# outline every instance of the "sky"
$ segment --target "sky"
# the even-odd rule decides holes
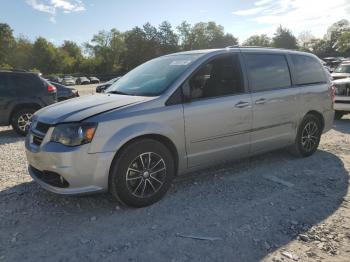
[[[326,33],[327,27],[333,23],[342,19],[350,19],[350,0],[249,0],[245,1],[225,0],[179,0],[173,1],[163,0],[36,0],[0,0],[0,23],[8,23],[14,30],[15,36],[23,35],[32,40],[38,37],[43,36],[57,45],[61,44],[64,40],[72,40],[81,44],[90,40],[94,34],[101,30],[108,30],[115,28],[121,31],[125,31],[137,26],[141,26],[147,22],[157,26],[163,21],[167,20],[175,27],[185,20],[190,23],[214,21],[224,26],[226,32],[238,37],[240,42],[254,34],[265,34],[272,36],[278,25],[289,28],[297,36],[303,32],[308,31],[317,37],[321,37]]]

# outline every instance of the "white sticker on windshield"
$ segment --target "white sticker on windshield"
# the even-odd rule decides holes
[[[187,65],[191,63],[191,60],[176,60],[172,62],[169,64],[172,66],[183,66]]]

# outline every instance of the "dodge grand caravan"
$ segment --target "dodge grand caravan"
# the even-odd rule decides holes
[[[275,49],[249,48],[227,48],[225,49],[184,52],[163,56],[144,63],[124,76],[107,90],[105,94],[83,97],[44,108],[34,115],[29,135],[26,139],[26,151],[29,164],[29,173],[44,189],[61,194],[79,194],[109,190],[121,202],[137,207],[149,205],[159,200],[169,188],[174,176],[221,162],[253,155],[288,146],[299,157],[311,156],[317,149],[322,134],[331,128],[334,114],[333,105],[334,89],[317,57],[307,53]]]

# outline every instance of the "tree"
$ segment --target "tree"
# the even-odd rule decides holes
[[[56,47],[51,43],[46,40],[45,38],[40,37],[35,40],[32,51],[32,55],[33,67],[38,69],[44,74],[57,73],[61,71],[62,65],[59,61],[59,59]]]
[[[194,37],[192,33],[192,26],[188,23],[185,21],[183,21],[177,28],[180,45],[180,49],[183,50],[191,50],[193,49]]]
[[[10,60],[11,65],[15,68],[18,68],[27,70],[32,69],[33,65],[32,54],[33,50],[33,46],[32,42],[23,36],[20,36],[20,37],[16,39],[14,50],[14,51]]]
[[[341,55],[348,57],[350,56],[350,31],[348,32],[343,32],[340,36],[337,41],[338,51],[339,51]]]
[[[350,24],[348,20],[344,19],[333,24],[327,29],[327,33],[325,37],[330,43],[333,49],[336,50],[337,48],[337,42],[342,33],[346,32],[350,32]]]
[[[328,41],[324,39],[312,39],[310,43],[310,51],[312,52],[319,57],[325,57],[329,56],[330,49],[331,49],[329,41]]]
[[[290,30],[281,26],[279,26],[276,31],[272,40],[272,42],[273,46],[277,48],[296,49],[298,48],[297,41],[296,37],[292,34]]]
[[[298,45],[300,50],[305,51],[311,51],[312,47],[312,43],[316,38],[312,35],[310,31],[304,31],[300,33],[298,37]]]
[[[92,42],[85,45],[89,52],[94,57],[99,61],[98,66],[96,69],[98,73],[114,72],[114,73],[118,72],[121,68],[122,62],[122,56],[124,52],[125,48],[124,38],[124,34],[115,29],[108,31],[101,31],[97,34],[93,36]]]
[[[267,35],[263,34],[261,35],[254,35],[245,40],[243,43],[244,46],[253,46],[270,47],[271,45],[271,40]]]
[[[0,23],[0,66],[3,65],[8,65],[15,44],[15,40],[13,36],[13,31],[9,25],[5,23]]]
[[[166,21],[165,21],[159,26],[158,31],[158,39],[160,51],[161,55],[163,55],[175,52],[178,50],[178,37],[175,32],[174,32],[170,23]]]
[[[204,49],[213,48],[221,48],[238,44],[238,39],[231,34],[224,34],[224,28],[220,25],[218,25],[214,22],[210,22],[206,23],[202,22],[196,24],[192,27],[191,25],[186,22],[182,22],[177,28],[178,32],[179,32],[180,44],[182,50]]]

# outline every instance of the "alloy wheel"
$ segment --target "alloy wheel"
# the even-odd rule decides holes
[[[153,152],[147,152],[141,154],[132,161],[127,170],[126,177],[126,181],[128,189],[133,195],[139,198],[147,198],[152,196],[159,191],[165,182],[166,178],[166,173],[167,171],[165,162],[163,158],[157,154]]]
[[[319,129],[317,123],[313,121],[309,121],[305,126],[302,132],[301,141],[303,148],[308,152],[312,151],[316,146],[317,148],[319,137]]]
[[[31,124],[31,120],[33,115],[32,113],[26,113],[19,116],[17,121],[18,127],[21,131],[26,132],[29,128]]]

